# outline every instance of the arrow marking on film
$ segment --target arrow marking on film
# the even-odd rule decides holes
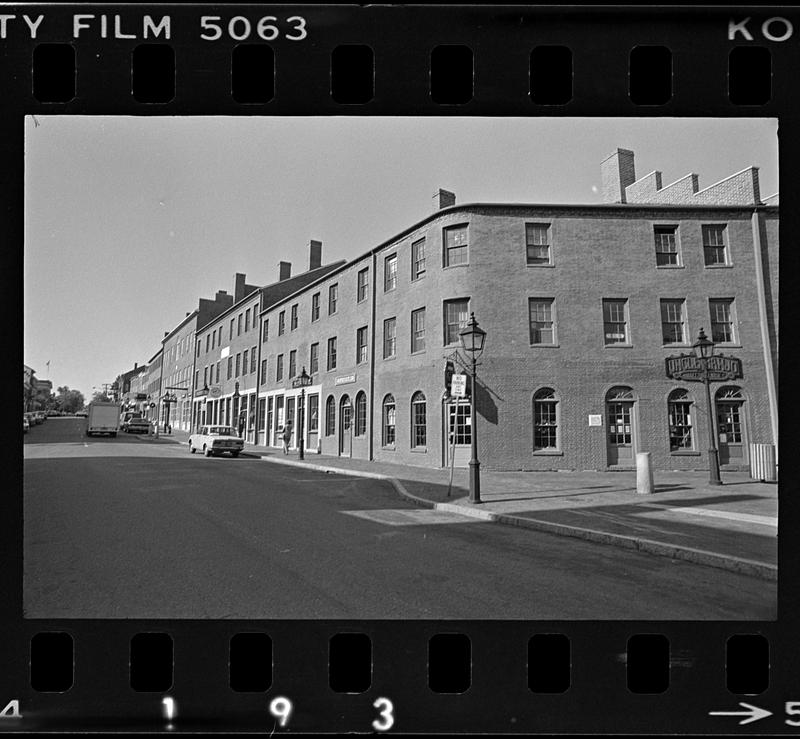
[[[728,716],[744,716],[747,717],[738,722],[742,725],[765,718],[773,713],[762,708],[741,702],[738,705],[749,710],[743,711],[715,711],[709,712],[709,715]]]

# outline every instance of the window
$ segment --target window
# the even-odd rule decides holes
[[[242,370],[242,374],[245,375],[248,373],[248,364],[249,350],[245,349],[243,352]]]
[[[283,378],[284,366],[284,354],[277,355],[276,370],[276,381],[281,382]]]
[[[362,363],[366,362],[368,358],[367,335],[367,327],[364,327],[357,329],[356,344],[356,349],[357,353],[356,358],[356,363]]]
[[[357,302],[362,302],[368,297],[368,268],[364,268],[357,273]]]
[[[261,363],[260,382],[263,386],[267,381],[267,359],[262,359]]]
[[[337,337],[332,337],[328,339],[327,346],[327,370],[329,371],[335,369],[337,365]]]
[[[314,394],[308,396],[308,432],[313,433],[318,432],[319,426],[319,395]]]
[[[389,291],[394,290],[397,286],[397,254],[393,254],[393,255],[386,257],[384,267],[384,290]]]
[[[195,380],[194,385],[195,389],[199,389],[199,370],[195,370]]]
[[[444,267],[449,267],[468,263],[468,252],[467,225],[448,228],[444,229]]]
[[[670,446],[670,452],[693,450],[692,409],[692,403],[688,391],[681,389],[675,389],[668,395],[668,411]]]
[[[333,396],[329,396],[326,401],[325,435],[330,436],[335,434],[335,401]]]
[[[241,360],[241,355],[237,353],[235,359],[235,377],[239,377],[241,368],[240,364]]]
[[[216,338],[217,334],[216,329],[211,335],[211,348],[212,350],[216,348]]]
[[[210,334],[206,334],[206,344],[205,351],[209,353],[210,347],[210,342],[211,338]]]
[[[203,374],[204,380],[204,386],[208,386],[208,367],[204,367],[204,376]]]
[[[534,438],[534,451],[557,451],[559,447],[558,442],[558,400],[554,391],[549,388],[542,388],[534,394],[533,400]]]
[[[396,356],[396,319],[395,317],[384,320],[383,358],[385,359]]]
[[[200,356],[201,348],[201,340],[198,339],[196,347],[196,356],[198,357]]]
[[[250,372],[255,374],[256,369],[257,355],[256,351],[257,347],[253,346],[251,349],[251,359]]]
[[[217,343],[221,348],[223,331],[223,327],[221,324],[219,327],[219,334],[217,342]]]
[[[296,350],[290,350],[289,356],[288,377],[291,378],[295,376],[296,372]]]
[[[679,266],[679,258],[678,247],[676,238],[677,230],[677,226],[654,226],[654,232],[656,259],[656,266]]]
[[[421,308],[411,312],[411,353],[425,351],[425,308]]]
[[[412,395],[411,404],[411,448],[416,449],[425,448],[427,444],[426,425],[426,400],[425,395],[421,392],[417,392]]]
[[[728,264],[725,237],[726,227],[723,225],[702,225],[702,231],[704,258],[705,266],[724,265]]]
[[[382,424],[383,428],[382,433],[382,445],[388,447],[393,447],[395,443],[396,417],[396,409],[394,395],[386,395],[383,401]]]
[[[236,320],[232,318],[230,321],[229,334],[229,341],[232,340],[234,329],[235,321]]]
[[[553,315],[553,304],[554,300],[551,298],[529,298],[529,332],[531,345],[544,344],[551,345],[555,343],[555,327]]]
[[[232,377],[233,371],[233,356],[229,356],[228,358],[227,365],[227,378],[229,381]]]
[[[263,342],[264,342],[268,341],[269,333],[269,319],[265,319],[263,325],[263,339],[262,337]]]
[[[215,381],[218,385],[219,384],[220,380],[220,375],[221,361],[217,361],[216,364],[216,371],[215,375],[216,379]]]
[[[549,224],[533,223],[525,224],[526,232],[526,260],[528,265],[533,265],[550,264],[550,253]]]
[[[311,321],[313,322],[318,320],[320,316],[320,292],[313,294],[312,298]]]
[[[662,338],[663,344],[683,344],[686,340],[684,312],[684,305],[685,301],[682,299],[661,299],[661,306]]]
[[[329,315],[335,314],[337,310],[338,292],[338,283],[329,286],[329,304],[328,309]]]
[[[366,394],[361,390],[357,395],[355,401],[355,417],[354,436],[364,436],[366,432],[366,423],[367,411]]]
[[[279,314],[278,323],[278,336],[285,334],[285,311],[281,311]]]
[[[311,344],[310,350],[309,373],[312,375],[316,374],[319,370],[319,343]]]
[[[445,331],[444,338],[444,345],[450,345],[460,343],[459,332],[467,326],[469,314],[469,299],[445,300],[444,307],[444,327]]]
[[[296,330],[298,326],[298,305],[296,304],[291,306],[290,325],[290,330]]]
[[[627,308],[627,300],[621,299],[603,299],[603,306],[604,334],[604,345],[624,344],[628,343],[627,322],[626,318]]]
[[[425,275],[426,268],[425,247],[425,239],[423,238],[413,243],[411,247],[411,279],[416,280]]]
[[[245,313],[245,323],[244,330],[245,332],[249,331],[250,327],[250,309],[247,309]]]
[[[711,338],[714,343],[735,343],[735,337],[733,319],[733,299],[710,299],[709,302],[711,326]]]
[[[237,336],[242,334],[242,329],[243,315],[240,313],[237,318]]]

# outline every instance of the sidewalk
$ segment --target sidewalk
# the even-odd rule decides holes
[[[417,467],[307,453],[301,463],[296,450],[285,456],[279,449],[246,445],[244,453],[270,462],[302,466],[323,471],[388,479],[401,495],[427,507],[449,510],[498,522],[691,561],[772,580],[777,579],[777,485],[752,481],[747,473],[722,473],[723,486],[709,486],[707,472],[654,472],[654,494],[636,494],[636,472],[500,472],[481,469],[481,504],[469,503],[469,470],[455,469],[452,490],[448,497],[449,470]],[[186,443],[188,433],[175,430],[172,435],[160,434],[159,443]]]

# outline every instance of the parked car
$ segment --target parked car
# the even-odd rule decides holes
[[[39,419],[39,423],[43,423],[47,418],[47,414],[43,411],[36,411],[37,418]]]
[[[120,425],[120,429],[123,431],[127,431],[127,427],[130,420],[142,417],[142,413],[138,411],[127,411],[122,414]]]
[[[28,413],[28,419],[31,426],[35,425],[39,425],[44,421],[37,411],[33,411]]]
[[[124,431],[128,433],[136,433],[141,434],[145,433],[149,434],[151,430],[151,424],[149,420],[141,417],[131,418],[126,421],[124,427]]]
[[[30,424],[26,415],[24,413],[23,416],[23,433],[27,433],[30,427]]]
[[[203,426],[196,432],[189,437],[189,451],[193,454],[199,450],[207,457],[215,456],[227,452],[233,457],[238,457],[244,446],[244,440],[235,434],[235,430],[228,426],[215,426]]]

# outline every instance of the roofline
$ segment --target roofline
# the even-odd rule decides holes
[[[197,316],[199,312],[198,309],[195,309],[188,315],[174,328],[162,339],[162,345],[178,331],[187,323]]]
[[[413,224],[389,239],[352,260],[345,260],[344,264],[279,301],[260,311],[260,315],[290,301],[299,294],[355,264],[393,245],[424,225],[443,215],[476,208],[507,209],[512,208],[529,209],[533,208],[565,210],[576,209],[618,210],[622,211],[641,210],[689,210],[706,211],[714,209],[719,210],[737,210],[750,211],[755,208],[779,210],[779,206],[761,203],[746,205],[683,204],[645,203],[603,203],[581,204],[549,203],[508,203],[474,202],[453,205],[438,210]]]

